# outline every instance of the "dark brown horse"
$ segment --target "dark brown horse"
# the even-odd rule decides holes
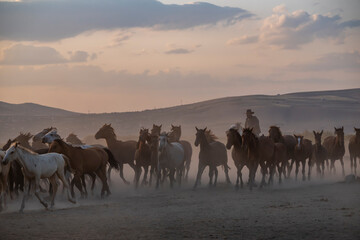
[[[342,127],[340,128],[335,128],[335,132],[336,136],[330,136],[325,138],[323,144],[323,145],[327,151],[327,159],[330,159],[331,163],[330,168],[330,173],[332,170],[334,174],[336,170],[334,164],[335,160],[339,159],[341,163],[342,167],[342,173],[344,177],[345,175],[343,157],[345,153],[344,138],[344,128]]]
[[[70,133],[66,139],[66,141],[72,144],[77,145],[84,145],[84,143],[78,138],[76,134],[72,133]]]
[[[154,136],[160,136],[161,132],[162,124],[161,125],[157,125],[153,124],[153,126],[151,130],[151,135]]]
[[[135,185],[137,189],[142,170],[141,168],[144,168],[144,174],[142,182],[142,186],[143,185],[147,184],[147,179],[148,169],[151,163],[151,153],[150,146],[147,142],[151,141],[150,140],[150,135],[148,129],[142,128],[139,133],[139,139],[137,143],[137,148],[135,154],[136,179],[135,183]]]
[[[305,175],[305,171],[306,159],[310,159],[308,160],[311,161],[312,151],[312,143],[310,140],[306,139],[305,140],[303,136],[298,135],[294,135],[295,139],[297,140],[297,144],[294,149],[294,156],[296,167],[295,173],[295,177],[296,181],[297,179],[300,163],[302,164],[302,176],[303,174],[302,180],[305,181],[306,179]]]
[[[209,166],[209,176],[210,180],[209,182],[209,186],[216,186],[218,174],[217,166],[223,165],[224,169],[227,183],[230,183],[230,179],[228,173],[229,168],[227,162],[228,161],[227,157],[226,146],[222,143],[217,141],[213,141],[209,142],[207,138],[206,133],[207,128],[199,129],[196,126],[196,136],[195,145],[196,147],[200,145],[199,161],[197,177],[195,182],[194,189],[196,188],[201,179],[201,176],[206,166]],[[214,173],[215,173],[215,177],[214,184],[212,182]]]
[[[236,188],[237,190],[239,187],[239,181],[240,179],[241,188],[243,188],[242,170],[245,165],[249,170],[249,173],[250,173],[253,168],[258,167],[253,164],[255,163],[248,160],[246,152],[242,146],[242,138],[240,134],[237,130],[238,129],[228,129],[230,130],[226,131],[227,139],[226,148],[229,150],[233,147],[231,152],[232,158],[237,169],[237,173]],[[249,179],[248,183],[250,183],[251,182],[250,177],[251,175],[249,174]]]
[[[191,145],[188,141],[182,140],[180,140],[181,136],[181,125],[177,126],[171,125],[171,130],[169,136],[170,143],[171,142],[179,142],[183,147],[185,156],[184,163],[184,171],[186,171],[187,172],[182,174],[185,176],[185,180],[189,179],[188,178],[188,175],[191,163],[192,153],[192,149]]]
[[[272,139],[274,143],[283,143],[286,147],[287,154],[287,158],[288,162],[286,163],[287,167],[287,177],[289,177],[291,172],[292,166],[294,162],[294,151],[296,143],[296,139],[291,135],[282,135],[282,133],[279,127],[275,126],[270,126],[269,131],[268,130],[270,139]],[[285,174],[286,169],[284,167],[284,176]],[[291,163],[289,162],[291,159]]]
[[[326,158],[327,160],[327,152],[325,148],[321,143],[321,140],[323,132],[324,131],[318,132],[313,131],[313,132],[315,139],[315,143],[313,146],[313,150],[312,154],[311,161],[309,161],[309,166],[308,179],[310,180],[311,175],[311,171],[312,167],[316,164],[317,172],[318,175],[322,177],[324,177],[325,163]]]
[[[150,134],[150,138],[149,142],[151,154],[151,160],[150,164],[151,168],[150,169],[150,177],[149,184],[151,187],[152,182],[152,178],[155,172],[157,175],[161,173],[158,172],[159,152],[159,136]],[[165,173],[163,176],[165,177]]]
[[[95,173],[100,179],[102,183],[101,197],[104,197],[105,191],[109,196],[110,192],[108,185],[106,174],[106,166],[108,161],[113,168],[118,168],[118,166],[110,151],[106,151],[105,149],[94,147],[86,149],[79,147],[75,147],[68,144],[62,140],[58,139],[52,142],[49,149],[49,152],[54,152],[63,154],[69,158],[71,169],[74,174],[74,180],[77,187],[81,192],[82,197],[84,196],[84,192],[82,190],[81,182],[81,178],[84,174]],[[73,196],[75,194],[72,187],[71,191]]]
[[[113,128],[112,128],[111,124],[105,124],[104,126],[99,129],[95,136],[96,139],[100,139],[102,138],[106,140],[108,147],[114,156],[119,165],[120,169],[120,176],[122,180],[123,178],[124,183],[128,184],[123,175],[123,164],[129,164],[130,167],[134,169],[135,174],[136,174],[136,170],[134,161],[135,159],[135,154],[137,143],[136,141],[125,141],[117,140],[117,138]],[[110,171],[111,167],[110,169],[109,167],[109,173]]]
[[[349,147],[348,145],[350,156],[351,173],[353,170],[356,177],[357,159],[358,158],[360,158],[360,128],[355,128],[354,126],[354,129],[356,133],[356,135],[351,137],[349,141]]]
[[[250,128],[244,128],[242,138],[242,144],[247,154],[248,159],[253,162],[257,166],[258,163],[261,168],[262,178],[260,186],[261,187],[265,185],[265,177],[267,173],[267,168],[274,168],[275,164],[273,164],[274,160],[274,156],[275,146],[273,141],[268,137],[262,136],[257,138]],[[251,171],[251,179],[250,188],[251,190],[254,183],[256,169]],[[270,169],[270,173],[274,174],[274,171]],[[270,176],[269,180],[273,178]]]

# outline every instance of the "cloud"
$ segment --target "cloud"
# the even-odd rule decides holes
[[[227,41],[227,45],[232,45],[249,44],[258,42],[258,36],[254,35],[255,36],[249,36],[245,35],[239,38],[234,38]]]
[[[167,54],[185,54],[192,53],[193,51],[193,50],[182,48],[174,48],[176,49],[172,49],[165,52]]]
[[[337,41],[338,43],[342,43],[345,36],[346,29],[351,28],[360,27],[360,20],[355,19],[353,20],[342,22],[342,17],[339,15],[332,15],[311,14],[303,10],[299,10],[289,13],[284,5],[280,5],[273,8],[273,14],[263,20],[259,35],[249,37],[245,35],[244,37],[231,39],[226,43],[229,45],[233,45],[253,43],[257,41],[285,49],[296,49],[317,39],[331,39]]]
[[[70,58],[68,59],[64,57],[57,51],[54,48],[41,46],[41,47],[20,44],[16,44],[9,48],[4,50],[3,57],[0,61],[0,65],[37,65],[56,64],[60,64],[72,62],[86,62],[89,58],[91,59],[96,58],[96,55],[89,56],[88,52],[82,51],[70,52]]]
[[[9,2],[0,2],[0,40],[12,40],[19,41],[23,40],[52,41],[75,36],[86,31],[99,30],[124,29],[137,27],[152,28],[160,30],[179,29],[184,29],[206,25],[213,25],[221,21],[231,24],[253,16],[250,12],[240,8],[226,7],[221,7],[207,3],[198,3],[179,5],[167,5],[155,0],[107,0],[101,1],[67,0],[59,1],[29,1],[17,3]]]
[[[113,40],[112,43],[108,46],[106,46],[110,48],[114,47],[117,47],[123,45],[123,43],[130,39],[133,35],[133,33],[131,32],[122,32],[118,34],[117,35]]]
[[[290,65],[286,68],[290,70],[301,71],[330,71],[341,70],[339,69],[345,70],[360,71],[360,54],[357,50],[353,52],[335,53],[330,53],[323,56],[310,63],[294,63]]]

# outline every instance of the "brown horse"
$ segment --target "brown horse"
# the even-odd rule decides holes
[[[124,183],[129,184],[125,179],[123,175],[123,164],[129,164],[130,167],[134,169],[135,174],[136,174],[136,170],[134,161],[135,159],[135,154],[137,143],[136,141],[125,141],[117,140],[117,138],[113,128],[112,128],[111,124],[104,124],[104,126],[99,129],[95,136],[96,139],[100,139],[102,138],[106,140],[108,147],[114,156],[119,165],[120,169],[120,176],[122,180],[123,178]],[[111,167],[109,168],[109,174],[110,172]]]
[[[3,166],[2,161],[5,156],[5,152],[0,150],[0,213],[3,209],[3,206],[6,207],[6,196],[9,189],[8,186],[8,178],[10,171],[10,164],[4,165]]]
[[[294,156],[296,165],[295,176],[296,181],[297,179],[300,163],[302,164],[302,176],[303,174],[302,180],[305,181],[306,179],[305,175],[305,171],[306,159],[309,159],[310,163],[311,162],[312,150],[312,143],[310,140],[306,139],[305,140],[303,136],[298,135],[294,135],[295,139],[297,140],[297,144],[294,149]]]
[[[327,152],[325,148],[321,143],[321,140],[323,132],[324,131],[318,132],[313,131],[313,132],[315,139],[315,143],[313,146],[313,150],[312,154],[311,161],[309,161],[309,167],[308,178],[310,181],[311,173],[311,169],[316,163],[317,170],[317,174],[322,177],[324,177],[325,163],[326,158],[327,160]]]
[[[232,129],[232,128],[227,131],[226,130],[227,139],[226,148],[229,150],[233,147],[231,154],[235,165],[237,169],[237,177],[236,184],[235,188],[238,189],[239,187],[239,181],[240,179],[241,188],[243,188],[242,169],[245,165],[249,170],[249,173],[250,173],[252,169],[256,167],[255,165],[254,167],[254,162],[249,161],[247,157],[246,151],[242,148],[242,138],[240,134],[237,130],[238,129]],[[250,177],[251,175],[249,174],[249,183],[251,182]]]
[[[292,167],[294,162],[294,151],[296,143],[296,139],[291,135],[282,135],[282,133],[279,127],[275,126],[270,126],[269,131],[268,131],[270,139],[271,139],[276,143],[283,143],[286,147],[287,154],[287,158],[288,162],[286,163],[287,167],[287,177],[289,177],[291,172]],[[284,176],[285,174],[285,168],[283,168],[284,172]],[[291,160],[291,165],[289,161],[289,160]]]
[[[191,145],[188,141],[182,140],[180,140],[181,134],[181,125],[177,126],[175,126],[171,124],[171,130],[169,136],[170,143],[171,142],[178,142],[183,146],[185,157],[184,162],[185,166],[184,167],[184,171],[186,170],[185,176],[185,180],[189,179],[188,178],[188,174],[190,167],[192,155],[192,149]]]
[[[150,141],[150,137],[148,129],[142,128],[139,133],[139,139],[137,143],[137,148],[135,154],[136,179],[135,183],[137,184],[135,186],[137,189],[142,170],[141,168],[144,168],[144,174],[142,182],[142,186],[143,185],[147,184],[147,179],[148,169],[151,163],[151,154],[150,145],[146,142]]]
[[[84,143],[78,138],[76,134],[72,133],[70,133],[66,139],[66,141],[72,144],[77,145],[84,145]]]
[[[199,161],[197,177],[195,182],[194,189],[196,188],[201,179],[201,176],[206,166],[209,166],[209,176],[210,180],[209,182],[209,186],[216,186],[218,174],[217,166],[223,165],[224,169],[227,183],[230,183],[230,179],[228,173],[229,168],[227,164],[228,158],[227,160],[227,155],[226,148],[224,144],[220,142],[212,140],[210,143],[207,138],[206,133],[207,128],[199,129],[196,126],[196,136],[195,145],[196,147],[200,145]],[[215,177],[214,184],[212,182],[214,173],[215,173]]]
[[[340,128],[335,128],[335,132],[336,136],[330,136],[325,138],[323,144],[323,145],[327,151],[327,159],[330,159],[331,163],[330,168],[330,173],[332,170],[334,174],[336,170],[334,164],[335,160],[339,159],[341,163],[342,167],[342,173],[344,177],[345,175],[343,157],[345,153],[344,138],[344,128],[342,127]]]
[[[159,158],[159,136],[150,134],[150,138],[149,142],[151,154],[151,158],[150,167],[151,165],[150,172],[150,177],[149,184],[151,187],[152,182],[152,178],[154,174],[154,173],[159,174],[157,166],[158,166]],[[165,176],[165,175],[166,174],[162,175]]]
[[[162,123],[161,125],[157,125],[153,124],[153,128],[151,129],[151,133],[149,133],[153,136],[160,136],[161,132]]]
[[[351,171],[352,173],[354,170],[355,177],[356,175],[357,161],[357,157],[360,158],[360,128],[355,128],[354,126],[354,129],[356,133],[356,135],[351,137],[349,141],[349,147],[348,145],[350,155]]]
[[[255,165],[259,164],[261,168],[262,176],[260,187],[265,186],[265,177],[267,173],[267,168],[276,166],[273,164],[275,147],[274,142],[268,137],[262,136],[258,138],[252,131],[252,129],[248,128],[244,128],[242,138],[242,144],[245,149],[250,162],[251,160]],[[251,172],[251,179],[250,188],[251,190],[254,183],[256,169]],[[274,171],[270,169],[270,173],[274,174]],[[271,178],[272,180],[272,175]]]
[[[64,142],[63,140],[57,139],[52,142],[49,149],[49,152],[54,152],[63,154],[68,157],[70,162],[71,168],[74,174],[74,180],[76,185],[81,192],[82,198],[84,195],[84,191],[83,193],[80,178],[85,174],[94,173],[101,179],[102,183],[101,197],[103,197],[106,190],[108,196],[111,193],[108,186],[106,174],[106,166],[109,161],[111,166],[117,168],[117,162],[111,156],[110,151],[105,151],[105,149],[95,147],[86,149],[82,149],[81,147],[74,147]],[[71,189],[72,195],[74,195],[73,189]]]

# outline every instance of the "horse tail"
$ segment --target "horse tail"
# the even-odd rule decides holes
[[[65,170],[70,172],[74,172],[72,168],[71,169],[70,160],[66,155],[62,154],[63,158],[65,162]]]
[[[108,161],[111,167],[116,169],[119,170],[119,165],[112,153],[108,148],[103,148],[106,153],[107,153],[108,157]]]

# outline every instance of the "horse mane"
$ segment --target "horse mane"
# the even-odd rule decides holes
[[[210,142],[215,141],[219,138],[211,131],[213,130],[208,129],[210,130],[207,130],[205,131],[205,135],[209,143]]]
[[[280,127],[273,125],[269,127],[271,128],[269,129],[273,129],[277,130],[279,135],[282,136],[282,131],[281,133]]]
[[[11,146],[12,148],[12,146],[17,144],[17,148],[18,148],[30,154],[34,155],[38,155],[39,154],[35,152],[30,149],[27,148],[23,146],[19,143],[18,142],[14,142]]]
[[[29,141],[33,136],[30,132],[26,133],[20,132],[19,136],[18,136],[14,139],[22,139],[26,141]]]
[[[237,129],[231,128],[230,127],[229,131],[235,134],[236,137],[240,143],[241,145],[242,141],[242,138],[240,134]]]

